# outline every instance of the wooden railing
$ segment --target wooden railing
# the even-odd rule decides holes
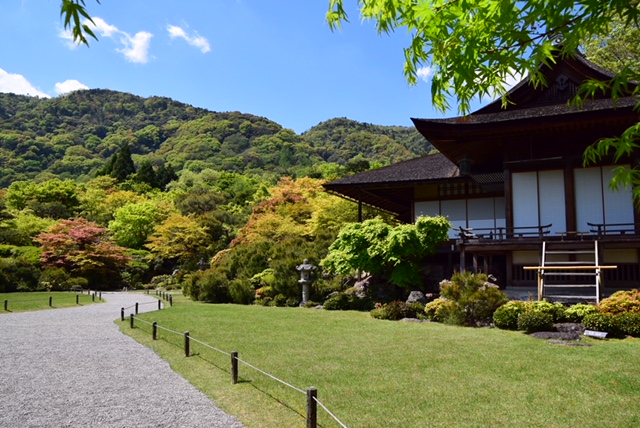
[[[480,228],[476,229],[459,227],[460,231],[459,235],[463,240],[474,239],[485,239],[500,240],[526,238],[543,238],[550,233],[551,224],[547,225],[535,226],[513,227]]]
[[[614,235],[634,235],[640,224],[636,223],[616,223],[612,224],[600,223],[594,223],[586,222],[590,228],[590,232],[595,234],[599,237]]]

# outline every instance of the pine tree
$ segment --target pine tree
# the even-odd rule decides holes
[[[131,174],[135,174],[136,171],[135,166],[131,157],[131,153],[128,145],[124,145],[115,156],[115,160],[113,162],[113,167],[110,172],[110,176],[116,179],[120,182],[126,180]]]

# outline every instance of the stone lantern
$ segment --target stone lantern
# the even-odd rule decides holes
[[[305,305],[308,302],[309,298],[310,285],[312,281],[312,273],[317,267],[311,264],[308,259],[304,259],[303,263],[295,268],[300,272],[300,280],[298,281],[302,286],[302,299],[301,306]]]

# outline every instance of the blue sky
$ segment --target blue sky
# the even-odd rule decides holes
[[[341,117],[374,124],[411,126],[410,117],[437,118],[445,116],[432,108],[427,68],[423,70],[425,79],[416,86],[408,86],[403,75],[403,48],[409,44],[409,36],[401,32],[379,36],[372,23],[362,23],[356,9],[357,1],[348,1],[351,22],[344,25],[341,31],[332,32],[325,21],[328,0],[102,0],[100,5],[93,0],[87,0],[87,7],[94,19],[99,42],[92,41],[90,48],[72,45],[63,30],[59,14],[60,0],[6,0],[0,3],[0,91],[53,97],[77,88],[101,88],[127,92],[146,97],[156,95],[215,111],[238,111],[265,117],[300,133],[330,118]]]

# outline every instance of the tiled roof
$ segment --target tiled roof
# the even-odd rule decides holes
[[[564,104],[560,104],[516,110],[506,111],[502,111],[498,113],[472,114],[465,116],[443,119],[422,119],[412,118],[413,124],[424,123],[451,125],[468,125],[503,122],[521,120],[545,117],[556,117],[560,115],[565,115],[578,114],[591,111],[597,112],[598,111],[632,107],[640,102],[640,98],[636,97],[624,97],[614,101],[610,98],[598,100],[585,100],[582,106],[578,108]]]
[[[325,188],[332,189],[343,186],[366,185],[383,183],[388,184],[401,184],[406,183],[450,178],[459,176],[458,167],[441,154],[434,154],[402,162],[342,178],[325,184]]]

